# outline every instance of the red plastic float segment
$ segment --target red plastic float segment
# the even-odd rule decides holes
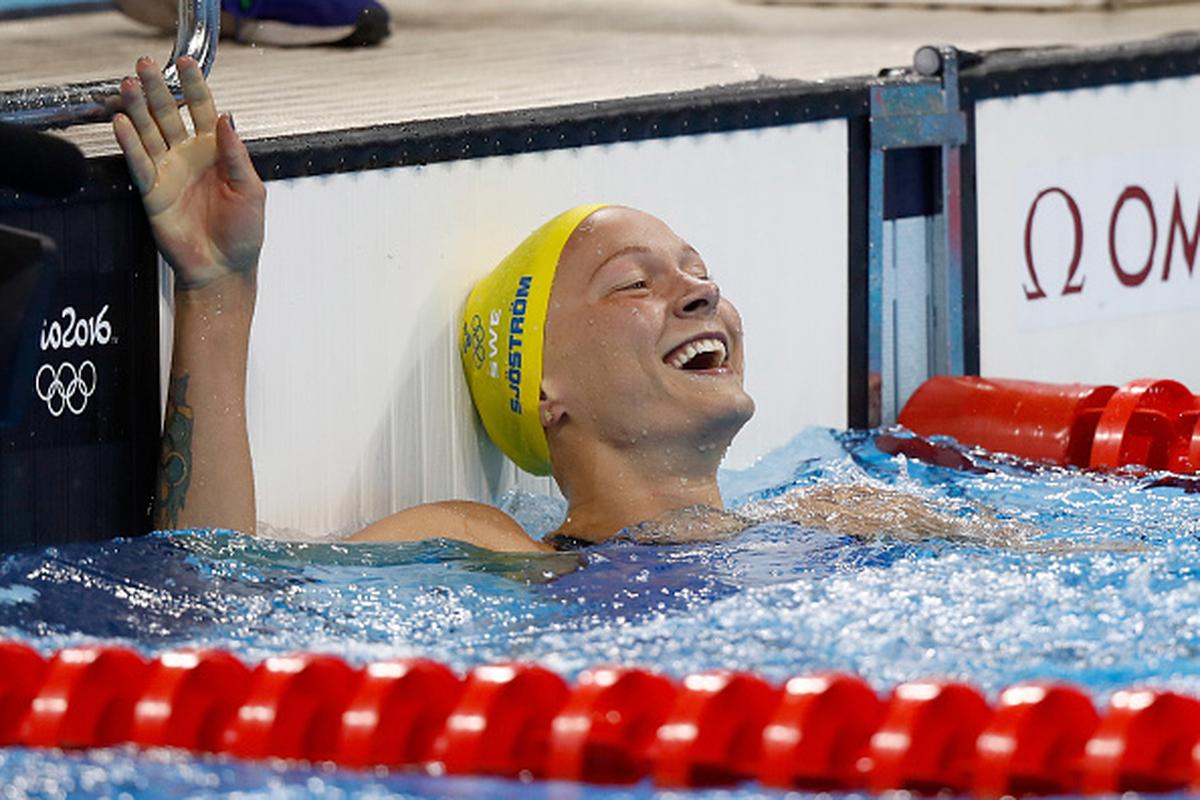
[[[47,663],[38,652],[20,642],[0,641],[0,747],[18,743],[21,725],[33,699],[41,686],[47,669]]]
[[[298,654],[289,656],[268,658],[254,669],[246,698],[224,732],[220,749],[243,758],[259,758],[274,757],[313,760],[329,760],[335,756],[340,735],[341,719],[359,680],[359,673],[340,659],[327,655]]]
[[[972,784],[974,794],[983,797],[1021,796],[1032,794],[1073,794],[1079,791],[1079,763],[1086,744],[1099,725],[1100,718],[1089,697],[1077,688],[1061,685],[1028,683],[1010,687],[1004,691],[990,721],[978,737],[976,760]]]
[[[542,777],[545,769],[552,721],[566,703],[569,692],[567,685],[557,674],[535,665],[513,664],[479,666],[468,676],[460,700],[446,721],[445,727],[435,746],[435,759],[446,773]]]
[[[679,688],[665,677],[640,669],[607,667],[590,670],[581,674],[564,709],[553,721],[546,777],[606,784],[635,782],[649,774],[651,761],[649,751],[656,739],[657,730],[673,707]]]
[[[1190,440],[1190,444],[1188,458],[1188,462],[1193,472],[1200,472],[1200,414],[1197,414],[1197,418],[1193,426],[1193,431]]]
[[[846,790],[861,787],[862,777],[857,764],[866,751],[871,737],[883,719],[884,705],[869,685],[855,676],[830,673],[796,677],[786,682],[779,706],[764,730],[762,758],[757,775],[763,783],[771,786],[825,791]]]
[[[654,754],[653,778],[657,784],[670,787],[728,785],[752,778],[757,772],[761,757],[763,731],[779,704],[781,692],[758,676],[746,673],[717,671],[687,677],[670,713],[658,730]]]
[[[127,740],[134,705],[140,694],[148,665],[136,652],[122,647],[77,647],[60,650],[50,661],[41,687],[31,703],[22,727],[21,740],[29,746],[79,748],[107,746]]]
[[[429,660],[403,660],[369,664],[364,670],[357,689],[342,715],[341,736],[336,759],[340,764],[351,766],[383,765],[388,766],[413,765],[430,760],[436,738],[459,699],[463,689],[463,683],[449,668]]]
[[[873,792],[893,789],[932,793],[943,791],[963,792],[968,788],[978,736],[990,719],[990,711],[984,698],[975,688],[959,683],[922,681],[906,683],[896,687],[888,704],[884,722],[871,738],[868,757],[865,761],[867,787]]]
[[[1200,740],[1200,701],[1171,692],[1147,690],[1122,690],[1114,694],[1110,706],[1094,736],[1087,743],[1081,764],[1083,792],[1091,794],[1134,792],[1154,792],[1178,790],[1188,785],[1193,775],[1192,751]]]
[[[165,652],[149,667],[144,689],[133,710],[133,719],[129,735],[129,740],[144,747],[163,746],[210,752],[220,749],[224,732],[248,692],[251,670],[229,653],[220,651]]]
[[[1172,452],[1181,448],[1175,443],[1177,422],[1181,415],[1195,408],[1196,398],[1183,384],[1169,380],[1139,379],[1122,386],[1107,402],[1096,428],[1088,466],[1097,469],[1109,469],[1130,465],[1141,465],[1154,469],[1168,469]]]
[[[922,436],[948,435],[965,444],[1063,465],[1087,466],[1094,430],[1107,402],[1117,389],[1113,386],[1059,385],[1007,379],[988,379],[970,376],[936,376],[924,382],[909,399],[899,417],[900,424]]]
[[[1178,420],[1169,458],[1168,469],[1173,472],[1186,474],[1200,472],[1200,407],[1182,413]]]

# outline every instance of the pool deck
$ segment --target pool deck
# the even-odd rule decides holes
[[[222,108],[234,112],[240,133],[251,139],[685,90],[768,77],[816,81],[873,74],[883,67],[909,65],[913,51],[923,44],[950,43],[969,50],[1055,46],[1091,47],[1153,38],[1177,32],[1200,30],[1200,4],[1172,5],[1115,11],[1038,12],[777,6],[714,0],[389,0],[394,34],[380,47],[355,50],[258,48],[223,42],[211,80]],[[172,38],[153,32],[113,11],[0,22],[0,90],[110,77],[127,73],[138,55],[168,56]],[[106,125],[87,125],[66,134],[93,156],[116,151]]]

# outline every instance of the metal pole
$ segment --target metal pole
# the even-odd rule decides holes
[[[119,93],[120,77],[82,83],[75,83],[0,92],[0,121],[38,128],[61,127],[82,123],[107,121],[120,108]],[[167,84],[178,100],[183,98],[175,63],[182,56],[190,56],[199,63],[205,75],[209,73],[216,57],[220,22],[220,0],[178,0],[178,30],[174,49],[163,69]]]

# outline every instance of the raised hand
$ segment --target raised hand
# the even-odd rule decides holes
[[[230,273],[253,277],[263,239],[265,189],[228,115],[217,115],[212,96],[197,62],[185,56],[176,63],[195,133],[189,134],[175,101],[153,59],[141,58],[136,65],[137,78],[126,78],[120,86],[124,113],[114,116],[114,130],[135,183],[141,194],[158,247],[175,271],[179,290],[199,289]]]

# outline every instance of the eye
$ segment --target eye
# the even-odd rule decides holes
[[[617,287],[616,291],[639,290],[648,288],[648,282],[644,279],[638,279],[621,285]]]

